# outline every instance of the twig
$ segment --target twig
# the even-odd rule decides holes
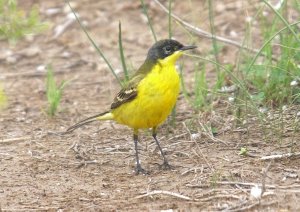
[[[75,18],[72,14],[73,13],[71,13],[67,15],[66,19],[62,24],[58,25],[54,28],[54,32],[53,39],[56,39],[62,35],[66,30],[68,28],[74,23],[75,23],[76,19]]]
[[[241,43],[235,41],[219,36],[213,35],[210,33],[195,26],[194,26],[183,20],[173,13],[171,13],[171,16],[177,21],[189,30],[199,36],[211,39],[214,39],[224,43],[228,44],[244,49],[251,51],[249,52],[259,53],[259,50],[250,48],[242,45]],[[159,0],[152,0],[161,7],[165,12],[169,14],[169,10],[162,4],[161,4]]]
[[[218,182],[213,182],[214,184],[225,185],[234,185],[251,186],[261,186],[257,183],[244,182],[226,181],[216,181]],[[272,189],[278,189],[282,190],[287,189],[291,189],[300,188],[300,185],[294,185],[282,186],[269,184],[265,184],[265,188]],[[197,185],[188,185],[186,186],[193,187],[197,187]],[[200,185],[198,186],[202,186],[204,185]],[[297,191],[298,193],[298,190]]]
[[[232,199],[236,199],[240,200],[241,198],[240,196],[234,195],[214,195],[216,196],[212,196],[204,198],[197,199],[197,201],[201,201],[203,202],[210,201],[214,199],[221,199],[225,198],[230,199],[228,198]]]
[[[233,211],[238,209],[250,202],[250,200],[246,200],[242,201],[238,202],[239,203],[230,207],[226,207],[225,210],[226,211]]]
[[[96,164],[100,163],[96,160],[84,160],[78,164],[77,168],[82,168],[80,167],[87,166],[89,164]]]
[[[192,140],[194,140],[195,145],[196,143],[197,148],[201,155],[204,160],[209,168],[210,168],[211,171],[214,171],[215,170],[208,161],[207,158],[206,158],[201,150],[201,149],[198,144],[196,140],[192,138],[192,135],[189,129],[186,125],[185,122],[182,122],[184,127],[187,131],[189,133],[191,141]],[[198,153],[196,152],[195,152],[196,154]]]
[[[204,169],[203,165],[200,167],[194,167],[187,170],[181,173],[181,175],[184,175],[190,172],[194,171],[196,173],[197,170],[201,170],[201,174],[202,173]]]
[[[92,201],[90,199],[83,197],[79,197],[79,200],[82,201]]]
[[[20,208],[12,207],[10,208],[1,208],[0,212],[1,211],[26,211],[24,212],[29,211],[60,211],[59,208],[60,207],[43,207],[29,208],[31,207],[27,208]]]
[[[281,159],[288,158],[296,156],[300,156],[300,152],[295,152],[297,153],[287,153],[279,155],[274,155],[264,156],[259,159],[261,160],[266,160]]]
[[[268,172],[272,163],[272,159],[267,166],[262,172],[263,172],[262,177],[262,186],[261,195],[259,196],[263,196],[263,195],[266,190],[266,184],[265,186],[266,182],[267,172]]]
[[[227,185],[236,185],[251,186],[256,186],[259,184],[257,183],[240,182],[234,182],[221,181],[217,182],[213,182],[216,184]],[[271,185],[265,184],[265,188],[275,189],[276,187],[275,185]]]
[[[7,144],[8,143],[22,141],[27,140],[31,138],[30,136],[26,136],[22,137],[14,138],[6,139],[2,139],[0,140],[0,144]]]
[[[202,133],[209,137],[212,141],[216,142],[220,142],[227,146],[228,146],[228,142],[222,140],[217,138],[210,132],[208,132],[208,131],[203,124],[199,121],[198,122],[199,124],[203,130],[203,131]]]
[[[182,123],[184,127],[188,133],[191,140],[195,140],[193,139],[192,138],[192,134],[188,127],[186,126],[185,122],[182,122]]]
[[[171,196],[186,200],[190,200],[189,201],[193,200],[193,199],[187,196],[172,192],[168,191],[159,190],[155,190],[153,191],[145,193],[147,194],[140,195],[135,197],[135,199],[139,199],[145,197],[154,195],[158,194],[162,194]]]
[[[170,141],[174,139],[177,139],[184,136],[188,134],[189,133],[181,133],[183,134],[176,135],[166,140],[169,141]]]
[[[230,210],[230,209],[227,211],[233,212],[237,212],[242,211],[249,210],[255,207],[256,205],[257,207],[260,203],[260,201],[258,201],[254,203],[246,206],[245,207],[241,207],[236,209]]]
[[[185,135],[189,134],[187,133],[181,133],[183,134],[176,135],[167,139],[168,140],[163,139],[166,137],[163,136],[159,139],[161,139],[161,143],[170,141],[176,139],[177,139],[184,136]],[[181,143],[183,142],[175,142],[177,143],[172,142],[171,144],[166,147],[168,147],[176,145]],[[154,141],[153,143],[148,146],[149,147],[156,145]]]
[[[212,183],[220,185],[235,185],[250,186],[254,186],[258,185],[257,183],[241,182],[237,182],[231,181],[233,182],[227,181],[219,181],[215,182],[212,182]],[[282,188],[282,187],[274,185],[270,185],[266,184],[265,187],[270,189],[281,188]],[[197,185],[197,184],[195,185],[189,184],[185,186],[190,187],[207,187],[210,185]]]

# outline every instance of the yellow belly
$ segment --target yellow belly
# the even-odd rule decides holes
[[[158,64],[154,66],[152,71],[140,82],[138,88],[137,86],[138,93],[137,97],[133,100],[124,104],[117,108],[111,111],[113,115],[116,122],[123,124],[135,129],[146,128],[151,128],[155,127],[159,125],[164,121],[170,113],[176,102],[179,92],[180,84],[179,77],[174,65],[168,66]]]

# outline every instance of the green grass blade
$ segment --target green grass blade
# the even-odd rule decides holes
[[[210,28],[212,39],[213,49],[213,53],[216,61],[218,62],[218,52],[219,52],[216,38],[215,37],[214,17],[213,4],[213,0],[208,0],[208,4],[209,20]],[[216,65],[217,75],[217,81],[219,82],[220,74],[220,70],[219,66]],[[219,86],[220,83],[218,83],[215,85]],[[220,88],[215,86],[217,90],[219,88]]]
[[[6,106],[7,102],[7,96],[6,96],[4,91],[1,85],[0,86],[0,109],[4,108]]]
[[[300,21],[297,21],[297,22],[290,24],[290,25],[283,28],[277,32],[266,41],[259,50],[257,54],[254,57],[250,63],[247,69],[249,70],[247,71],[251,70],[255,62],[259,56],[262,52],[265,47],[278,35],[282,32],[286,30],[291,28],[293,26],[297,26],[295,25],[300,24]]]
[[[223,70],[229,75],[233,78],[233,79],[242,89],[247,90],[244,84],[241,80],[236,77],[232,72],[217,62],[216,61],[205,58],[198,55],[196,55],[185,53],[185,55],[186,55],[200,59],[204,61],[206,61],[211,63],[217,66],[219,66],[219,68]]]
[[[127,82],[129,79],[128,69],[127,68],[124,55],[124,50],[122,42],[122,32],[121,23],[119,20],[119,48],[121,61],[123,69],[124,75]]]
[[[60,94],[56,85],[54,78],[52,67],[49,64],[47,67],[46,90],[48,105],[48,114],[53,117],[57,109],[60,99]]]
[[[251,95],[248,90],[243,81],[242,81],[229,70],[225,67],[215,61],[202,57],[197,55],[193,55],[191,54],[185,53],[185,55],[189,55],[189,56],[197,58],[202,60],[205,61],[209,62],[215,65],[219,66],[220,70],[221,69],[230,76],[237,85],[245,94],[248,98],[250,103],[252,104],[252,108],[256,111],[258,116],[261,122],[262,120],[262,114],[256,106],[256,104],[252,98],[251,99]]]
[[[192,105],[192,102],[187,90],[187,89],[185,85],[184,77],[183,72],[183,63],[181,63],[179,67],[179,72],[181,85],[181,89],[183,94],[185,98],[189,103],[190,104]]]
[[[172,37],[172,14],[171,16],[172,12],[172,4],[173,0],[169,0],[168,7],[169,12],[168,15],[168,25],[169,39],[173,38]]]
[[[157,39],[156,34],[153,27],[152,23],[148,14],[147,8],[144,2],[144,0],[140,0],[141,2],[144,14],[145,14],[148,21],[148,25],[151,31],[155,42],[157,42]]]
[[[195,79],[194,92],[195,96],[194,105],[195,109],[199,110],[200,109],[206,106],[206,102],[208,93],[208,85],[206,79],[206,68],[204,64],[201,71],[199,65],[196,65],[195,68]]]
[[[51,65],[49,65],[47,66],[46,85],[46,93],[48,105],[48,109],[47,111],[48,113],[51,117],[54,116],[60,103],[60,102],[64,88],[70,81],[63,81],[60,86],[57,86],[56,82],[55,82],[53,70]]]
[[[66,2],[70,8],[75,17],[81,28],[84,32],[87,37],[94,47],[98,53],[103,59],[109,68],[111,72],[117,80],[120,85],[123,86],[123,85],[120,79],[117,75],[111,64],[105,56],[101,49],[99,48],[90,36],[86,29],[83,25],[79,18],[76,14],[75,11],[70,4],[69,1],[66,0]]]
[[[296,33],[292,28],[291,26],[281,14],[267,1],[265,0],[262,1],[278,16],[290,31],[294,36],[296,40],[300,43],[300,39],[298,37]]]
[[[35,6],[26,11],[22,9],[17,4],[17,0],[0,0],[0,39],[7,39],[11,44],[15,45],[20,39],[25,37],[29,34],[37,34],[43,31],[48,28],[48,23],[41,21],[39,9]]]

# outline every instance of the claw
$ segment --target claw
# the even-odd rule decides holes
[[[138,175],[140,174],[147,175],[149,174],[149,172],[142,168],[141,165],[138,164],[135,169],[135,174]]]
[[[161,168],[159,169],[165,170],[169,170],[173,169],[173,165],[172,167],[167,161],[163,161],[165,162],[159,166]]]

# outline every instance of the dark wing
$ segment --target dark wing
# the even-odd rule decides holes
[[[130,101],[134,99],[137,95],[137,91],[136,86],[128,86],[128,87],[121,89],[122,90],[118,93],[114,99],[112,104],[111,105],[111,109],[114,109],[125,103]]]
[[[138,94],[137,87],[138,85],[151,70],[154,65],[153,61],[146,60],[138,70],[132,77],[125,88],[122,88],[121,90],[114,99],[113,103],[111,105],[111,109],[114,109],[125,103],[130,101],[134,99]]]

